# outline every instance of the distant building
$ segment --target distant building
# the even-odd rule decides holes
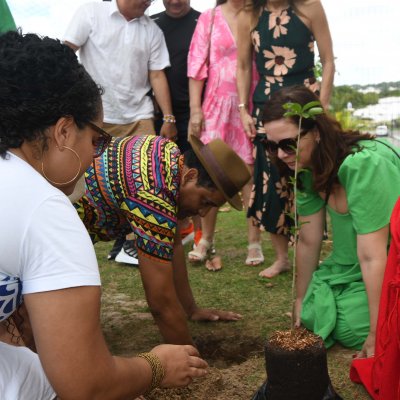
[[[380,93],[381,91],[380,89],[370,86],[369,87],[357,90],[359,91],[359,92],[364,94],[369,93]]]
[[[354,111],[354,116],[365,119],[371,119],[377,122],[386,122],[395,120],[400,118],[400,97],[388,97],[379,99],[378,104],[370,105],[364,108],[358,109]]]

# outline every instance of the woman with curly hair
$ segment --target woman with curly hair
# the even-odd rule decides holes
[[[254,184],[248,214],[256,225],[270,233],[272,244],[276,254],[276,258],[272,265],[260,272],[260,276],[270,278],[290,269],[288,257],[288,240],[291,223],[287,215],[290,210],[292,198],[292,191],[285,178],[280,176],[275,167],[270,163],[262,143],[265,136],[262,121],[262,112],[265,103],[273,93],[283,87],[302,84],[315,91],[320,91],[320,97],[323,107],[328,108],[334,74],[334,59],[328,23],[321,2],[317,0],[251,0],[239,16],[238,31],[238,55],[237,82],[241,120],[246,133],[253,139],[255,159],[254,168]],[[252,59],[254,55],[260,78],[253,95],[253,109],[252,114],[248,107],[249,102]],[[322,80],[320,89],[314,73],[314,45],[316,41],[322,65]],[[262,256],[261,245],[258,245],[259,256]]]
[[[64,400],[73,399],[112,399],[133,398],[156,386],[174,387],[188,384],[194,377],[204,375],[206,365],[192,346],[159,345],[149,353],[129,358],[113,357],[107,347],[100,327],[100,278],[94,249],[89,236],[67,196],[73,192],[76,183],[95,157],[100,156],[112,138],[100,128],[103,115],[100,89],[78,61],[73,51],[56,40],[31,34],[23,35],[18,32],[9,32],[0,36],[0,203],[1,216],[0,233],[0,324],[9,328],[16,324],[25,344],[30,345],[37,355],[25,347],[0,342],[0,393],[4,400],[29,399],[52,400],[56,395]]]
[[[283,104],[291,102],[303,106],[319,98],[303,85],[282,89],[272,95],[265,105],[263,120],[266,137],[264,145],[274,163],[278,166],[283,176],[297,167],[299,172],[297,204],[300,229],[297,250],[297,293],[295,305],[295,316],[296,326],[302,324],[323,338],[328,348],[338,341],[343,346],[360,350],[358,357],[369,357],[374,354],[378,309],[389,241],[389,222],[392,210],[400,193],[400,150],[382,139],[355,131],[344,131],[337,122],[325,114],[317,115],[315,119],[307,118],[302,119],[299,133],[299,117],[284,117]],[[323,261],[319,262],[325,222],[325,211],[329,215],[332,228],[333,252]],[[298,157],[295,151],[299,142]]]

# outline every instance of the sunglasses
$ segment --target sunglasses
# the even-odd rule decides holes
[[[88,125],[99,134],[94,140],[93,144],[95,148],[93,156],[93,158],[96,158],[102,155],[102,154],[106,149],[110,143],[112,139],[112,136],[92,122],[87,122],[87,126]]]
[[[296,154],[298,137],[294,137],[296,138],[291,138],[283,139],[278,142],[271,141],[265,138],[263,142],[268,153],[273,156],[277,156],[278,150],[279,148],[284,152],[289,155],[291,155]],[[306,134],[310,131],[307,130],[300,132],[300,138],[306,135]]]

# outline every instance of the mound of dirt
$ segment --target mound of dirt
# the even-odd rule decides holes
[[[261,338],[240,336],[224,337],[207,336],[195,338],[196,345],[205,360],[206,359],[210,366],[208,374],[203,378],[198,379],[185,388],[177,389],[156,389],[150,395],[146,396],[146,400],[238,400],[250,399],[259,386],[265,378],[265,374],[259,374],[264,369],[259,367],[264,365],[264,343]]]

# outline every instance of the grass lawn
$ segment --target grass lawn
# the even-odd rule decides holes
[[[275,330],[284,330],[290,328],[290,319],[286,314],[291,310],[291,287],[292,273],[287,273],[270,280],[259,278],[258,273],[263,267],[249,267],[244,264],[247,242],[245,214],[232,210],[226,213],[219,213],[218,218],[216,238],[216,248],[223,261],[223,269],[218,272],[209,272],[201,265],[196,266],[188,264],[191,285],[198,305],[236,311],[243,315],[243,320],[233,323],[190,323],[192,334],[202,354],[207,360],[212,368],[207,380],[200,383],[193,383],[190,390],[172,391],[158,391],[148,399],[251,399],[251,394],[255,391],[265,378],[263,347],[264,340]],[[99,262],[103,285],[102,308],[102,322],[107,341],[114,354],[129,355],[148,350],[163,341],[147,307],[138,269],[106,261],[106,257],[112,243],[100,243],[95,246]],[[346,400],[361,399],[370,399],[363,388],[352,383],[348,377],[353,351],[337,345],[328,351],[328,361],[331,380],[340,395]],[[263,248],[266,261],[263,268],[273,261],[273,254],[267,234],[263,234]],[[326,242],[324,251],[328,252],[330,244]]]

